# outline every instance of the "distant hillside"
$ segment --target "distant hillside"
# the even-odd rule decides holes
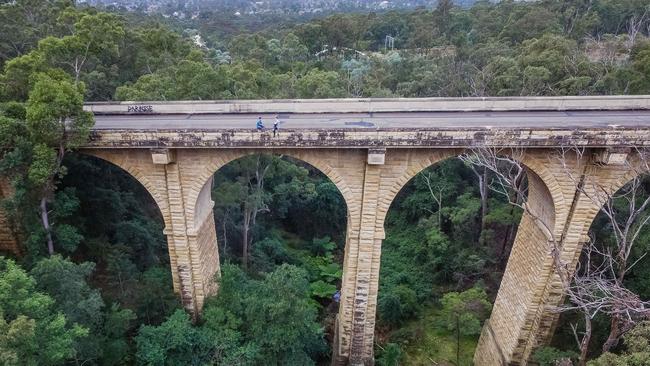
[[[204,10],[231,11],[235,13],[243,14],[294,13],[303,14],[339,11],[377,11],[393,9],[406,9],[420,7],[426,7],[430,8],[436,6],[438,0],[264,0],[260,1],[240,0],[79,0],[78,3],[88,3],[94,5],[99,5],[121,7],[130,10],[144,11],[150,13],[160,13],[172,15],[176,12],[183,12],[183,16],[189,16],[198,11]],[[454,0],[455,5],[467,7],[473,4],[478,0]]]

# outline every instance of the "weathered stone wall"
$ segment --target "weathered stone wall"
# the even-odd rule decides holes
[[[94,130],[86,147],[105,148],[187,148],[191,149],[204,148],[274,148],[279,149],[312,148],[316,149],[329,148],[345,148],[349,149],[364,148],[461,148],[475,146],[514,147],[524,147],[528,148],[541,147],[553,148],[562,146],[615,147],[625,145],[645,146],[650,140],[650,128],[609,128],[605,129],[579,128],[547,128],[537,127],[515,128],[495,128],[469,127],[465,128],[384,128],[364,129],[360,128],[338,129],[281,129],[274,138],[272,132],[258,132],[254,130],[239,129],[225,130],[180,129],[160,130]]]
[[[196,300],[201,308],[206,296],[216,293],[217,289],[217,283],[214,279],[220,272],[220,264],[215,225],[215,221],[212,211],[204,220],[196,234],[190,234],[191,241],[195,241],[197,244],[192,246],[192,263],[195,263],[195,270],[198,276],[200,285],[196,290]]]

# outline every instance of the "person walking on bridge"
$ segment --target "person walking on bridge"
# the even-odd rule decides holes
[[[279,119],[279,115],[277,115],[276,114],[275,119],[273,126],[273,136],[276,137],[276,135],[279,129],[279,124],[282,122]]]
[[[261,132],[264,130],[264,126],[261,115],[260,118],[259,116],[256,123],[256,127],[257,131]]]

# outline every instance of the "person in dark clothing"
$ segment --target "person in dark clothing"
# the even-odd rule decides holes
[[[276,115],[275,120],[273,126],[273,136],[276,137],[276,135],[279,129],[280,120],[278,115]]]

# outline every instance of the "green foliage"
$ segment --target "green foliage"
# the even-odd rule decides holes
[[[22,121],[26,120],[26,109],[24,104],[19,102],[12,101],[6,103],[0,107],[0,112],[5,116],[12,119]]]
[[[378,366],[399,366],[402,358],[402,352],[399,345],[394,343],[387,343],[381,352],[377,357],[376,362]]]
[[[581,2],[479,2],[469,9],[441,6],[433,10],[397,11],[374,14],[338,14],[288,25],[286,17],[260,32],[244,31],[236,23],[248,23],[247,16],[231,19],[221,13],[202,10],[202,17],[174,24],[175,28],[192,27],[181,34],[151,18],[130,14],[124,17],[90,8],[75,8],[71,1],[48,2],[45,6],[32,4],[34,0],[21,0],[5,5],[1,10],[0,65],[5,65],[0,97],[7,100],[25,100],[32,85],[29,75],[58,69],[87,84],[86,96],[95,100],[132,100],[288,98],[416,96],[555,95],[643,92],[649,88],[643,53],[621,47],[620,54],[633,56],[613,63],[598,53],[608,37],[620,36],[632,18],[639,19],[647,8],[642,0],[598,0],[588,4]],[[197,48],[188,37],[198,34],[208,41],[206,50]],[[396,38],[396,51],[384,50],[386,34]],[[257,31],[271,15],[266,15],[248,25]],[[637,45],[643,44],[642,37],[637,37]]]
[[[479,280],[486,281],[488,289],[495,289],[500,280],[501,262],[499,257],[507,251],[514,237],[513,232],[519,220],[519,212],[499,196],[487,197],[487,215],[481,219],[481,201],[473,172],[458,160],[448,160],[424,171],[405,186],[396,198],[387,216],[387,237],[382,246],[382,259],[378,305],[378,316],[380,321],[389,324],[399,324],[416,315],[417,311],[409,306],[404,308],[405,297],[396,294],[404,294],[403,290],[395,290],[400,287],[406,287],[415,292],[416,302],[420,304],[431,303],[448,288],[467,289]],[[432,193],[441,200],[439,205]]]
[[[326,236],[321,238],[315,238],[313,239],[309,248],[311,252],[315,255],[324,256],[331,256],[333,252],[336,248],[336,243],[332,242],[330,237]]]
[[[337,291],[337,287],[322,280],[315,281],[310,284],[310,290],[311,296],[328,299],[332,297],[335,293]]]
[[[188,314],[181,310],[176,310],[164,323],[157,327],[143,326],[139,331],[136,341],[138,350],[136,355],[138,364],[143,365],[192,365],[201,366],[211,364],[215,355],[215,345],[208,334],[197,328],[193,327]]]
[[[147,324],[154,324],[160,321],[167,315],[180,306],[178,299],[172,290],[172,283],[171,274],[168,267],[155,266],[148,269],[141,274],[138,282],[137,299],[137,314]]]
[[[398,324],[404,320],[409,318],[416,314],[417,310],[419,309],[419,305],[416,294],[414,290],[404,285],[398,285],[391,289],[390,293],[383,294],[379,299],[378,306],[378,310],[383,320],[388,323],[393,325]]]
[[[83,110],[83,86],[71,81],[69,77],[58,73],[39,73],[30,76],[34,82],[30,92],[25,113],[26,122],[2,118],[1,136],[3,153],[0,157],[0,169],[11,177],[16,192],[7,205],[11,216],[28,236],[26,245],[28,259],[33,260],[43,253],[43,243],[47,242],[48,254],[54,254],[54,241],[57,240],[57,249],[70,252],[74,250],[82,238],[75,227],[64,223],[51,225],[55,217],[64,218],[71,215],[75,210],[77,203],[72,190],[56,191],[56,186],[68,170],[62,163],[66,153],[86,141],[94,121],[92,114]],[[12,108],[14,117],[21,117],[23,113],[20,107],[14,103]],[[40,227],[34,216],[34,212],[39,212],[41,218]],[[54,212],[47,205],[53,204]],[[12,135],[19,131],[21,135]]]
[[[54,309],[55,300],[51,297],[37,290],[34,278],[30,276],[13,261],[0,257],[0,361],[6,365],[60,365],[75,355],[74,342],[88,335],[88,330],[78,325],[71,325],[63,314]]]
[[[532,357],[533,361],[537,362],[541,366],[555,366],[558,361],[569,359],[574,360],[578,358],[578,355],[574,352],[568,351],[564,351],[557,349],[553,347],[541,347],[537,350],[536,350]]]
[[[417,318],[405,321],[399,328],[392,329],[389,334],[389,343],[398,344],[401,351],[400,365],[429,365],[432,361],[441,364],[456,364],[464,366],[471,366],[476,346],[478,342],[478,336],[460,336],[459,363],[456,362],[457,347],[458,343],[457,335],[440,326],[441,317],[439,304],[424,305]],[[388,348],[383,345],[375,347],[376,357],[382,357],[383,353],[381,347]]]
[[[634,50],[633,57],[633,70],[637,73],[638,77],[632,82],[634,82],[633,86],[636,92],[642,93],[646,91],[650,90],[650,42],[646,41],[645,43]]]
[[[239,319],[234,328],[241,336],[244,342],[258,350],[258,361],[267,364],[285,364],[302,360],[299,364],[311,364],[310,359],[325,351],[322,332],[316,320],[316,312],[309,299],[309,285],[304,271],[290,265],[282,265],[261,280],[249,280],[238,268],[230,266],[223,267],[221,282],[220,295],[207,305],[205,314],[206,326],[214,330],[232,323],[232,319]],[[213,315],[222,314],[213,319],[209,318]]]
[[[441,325],[456,334],[457,342],[456,347],[457,351],[456,360],[457,365],[460,361],[460,342],[461,336],[477,335],[481,333],[482,323],[489,315],[492,305],[488,300],[484,289],[476,286],[461,293],[455,292],[450,292],[445,294],[441,300]]]
[[[625,350],[620,354],[606,353],[594,360],[588,363],[589,366],[627,366],[644,365],[650,363],[650,322],[645,321],[639,323],[624,336],[624,342]]]
[[[320,276],[324,278],[329,282],[337,280],[342,277],[342,269],[340,265],[336,263],[329,263],[325,265],[321,265],[318,267],[320,271]]]
[[[75,148],[87,140],[90,129],[94,123],[94,119],[91,113],[83,111],[83,88],[66,78],[58,79],[45,74],[36,74],[34,86],[30,92],[27,104],[27,127],[36,146],[43,146],[67,149]]]
[[[99,292],[88,285],[87,280],[95,269],[94,263],[86,262],[78,265],[57,255],[52,257],[40,260],[30,272],[37,282],[37,289],[50,295],[56,302],[57,310],[65,314],[67,319],[90,329],[95,329],[101,319],[101,314],[104,304]]]
[[[175,365],[179,363],[197,365],[209,364],[213,362],[227,364],[237,363],[278,365],[283,364],[313,364],[312,358],[324,351],[322,331],[316,321],[316,312],[309,300],[309,288],[304,272],[295,267],[283,265],[260,280],[251,279],[238,268],[230,265],[224,265],[221,279],[220,295],[207,303],[203,315],[204,323],[199,327],[192,326],[188,315],[181,311],[177,311],[158,327],[146,326],[141,328],[136,340],[138,346],[137,359],[140,364],[156,364]]]
[[[305,262],[305,253],[300,254],[291,248],[279,232],[270,230],[274,225],[294,234],[307,243],[304,247],[310,251],[311,255],[328,257],[332,262],[341,249],[335,243],[343,240],[345,216],[344,200],[336,187],[312,167],[287,157],[260,154],[239,159],[223,167],[215,176],[213,194],[216,221],[222,223],[217,228],[224,252],[223,257],[241,260],[232,253],[241,253],[245,234],[250,243],[253,270],[260,272],[270,272],[278,265],[284,262],[295,263]],[[311,273],[319,270],[314,268],[307,270]],[[312,215],[312,208],[316,210],[316,215]],[[337,238],[334,242],[331,237]]]
[[[450,292],[445,294],[441,300],[442,308],[441,313],[442,321],[442,325],[450,331],[457,332],[463,335],[476,335],[481,333],[482,323],[488,316],[492,306],[488,300],[484,289],[478,287],[474,287],[461,293],[455,292]]]
[[[117,304],[113,304],[109,309],[104,309],[104,302],[101,297],[99,290],[91,288],[87,281],[95,269],[94,263],[85,262],[80,264],[76,264],[58,255],[49,258],[40,260],[30,273],[37,280],[37,288],[50,295],[56,302],[56,309],[65,315],[68,320],[80,325],[89,330],[94,336],[81,339],[75,342],[76,358],[88,362],[99,359],[102,364],[116,365],[127,359],[130,350],[125,336],[131,327],[131,323],[136,317],[134,313],[127,309],[121,309]]]
[[[337,73],[330,71],[323,71],[316,69],[312,69],[305,76],[299,79],[296,86],[299,96],[303,98],[331,98],[344,97],[346,93],[341,81],[340,77]]]
[[[101,334],[100,341],[101,356],[100,360],[103,365],[121,365],[130,361],[131,355],[131,349],[127,335],[131,329],[132,323],[137,317],[135,313],[128,309],[121,309],[117,304],[113,304],[104,317],[104,323],[102,329],[96,333]]]

